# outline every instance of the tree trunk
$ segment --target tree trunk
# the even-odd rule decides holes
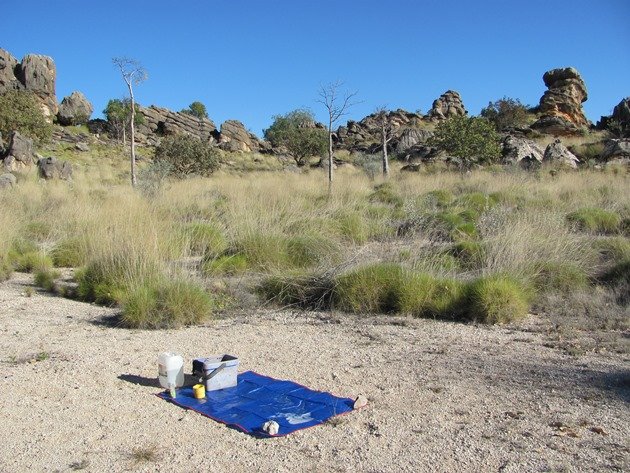
[[[332,120],[330,120],[328,130],[329,137],[328,160],[328,179],[329,187],[328,185],[329,194],[333,193],[332,192],[333,172],[333,150],[332,127]]]
[[[135,102],[131,82],[128,82],[128,86],[130,95],[131,103],[130,133],[131,160],[131,182],[133,187],[137,186],[136,169],[135,144]]]
[[[382,147],[383,151],[382,158],[382,166],[383,176],[387,179],[389,176],[389,171],[388,154],[387,145],[388,141],[387,132],[383,125],[382,132]]]

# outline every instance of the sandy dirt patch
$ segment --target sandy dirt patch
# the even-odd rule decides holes
[[[576,358],[546,345],[545,336],[525,328],[476,326],[427,320],[265,310],[250,314],[236,314],[200,327],[162,331],[129,330],[110,326],[115,310],[64,299],[38,292],[28,297],[32,276],[19,274],[0,285],[0,361],[2,368],[0,442],[0,471],[262,471],[471,472],[576,471],[628,471],[630,467],[630,370],[627,356],[590,353]],[[275,439],[256,439],[155,397],[158,353],[172,349],[184,355],[188,373],[192,357],[220,353],[238,354],[242,370],[252,370],[351,398],[363,392],[371,404],[334,422]]]

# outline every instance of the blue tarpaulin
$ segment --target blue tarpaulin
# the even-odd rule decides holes
[[[252,435],[264,437],[271,436],[261,429],[266,421],[276,421],[280,427],[277,436],[283,436],[299,430],[321,424],[330,418],[353,410],[353,399],[337,397],[329,393],[312,390],[292,381],[274,379],[251,371],[238,374],[236,387],[206,392],[206,399],[199,400],[194,398],[192,387],[185,387],[177,390],[177,397],[173,400],[167,390],[157,395],[182,407],[191,409],[206,416]]]

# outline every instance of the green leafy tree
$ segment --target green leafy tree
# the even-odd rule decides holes
[[[178,177],[185,177],[191,175],[195,175],[206,176],[211,174],[220,166],[219,157],[219,151],[209,143],[203,142],[194,136],[186,135],[175,135],[163,138],[156,150],[155,157],[156,162],[167,164],[171,175]]]
[[[205,105],[199,101],[195,101],[190,104],[188,108],[181,111],[183,113],[191,115],[196,117],[200,119],[208,118],[208,114]]]
[[[52,127],[47,121],[43,113],[39,103],[35,95],[27,91],[22,91],[12,90],[0,95],[0,132],[5,139],[14,131],[18,131],[21,134],[31,138],[40,143],[48,141],[52,134]]]
[[[456,116],[438,123],[434,134],[429,141],[431,145],[443,150],[452,156],[460,159],[463,167],[469,167],[474,164],[486,164],[495,162],[499,159],[501,151],[499,143],[500,138],[493,124],[484,118],[476,117]]]
[[[121,99],[113,99],[109,100],[106,107],[103,111],[103,113],[115,134],[116,138],[121,139],[126,145],[126,133],[129,128],[129,124],[131,119],[131,103],[129,98],[125,98]],[[136,103],[135,106],[134,123],[137,125],[144,123],[144,117],[138,113],[139,107]]]
[[[313,113],[308,110],[298,109],[283,115],[278,115],[273,117],[274,121],[270,127],[264,131],[265,138],[274,146],[284,146],[296,162],[297,166],[304,166],[307,162],[308,158],[314,156],[320,156],[325,153],[327,144],[328,136],[326,130],[316,126]]]
[[[494,102],[489,102],[488,106],[481,110],[480,115],[493,123],[499,132],[508,128],[521,127],[528,124],[530,117],[527,106],[523,105],[518,99],[504,97]]]

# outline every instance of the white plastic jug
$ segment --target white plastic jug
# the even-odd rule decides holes
[[[184,373],[183,368],[184,360],[180,355],[166,352],[159,355],[158,360],[159,381],[161,386],[170,390],[172,398],[176,396],[175,389],[184,385]]]

